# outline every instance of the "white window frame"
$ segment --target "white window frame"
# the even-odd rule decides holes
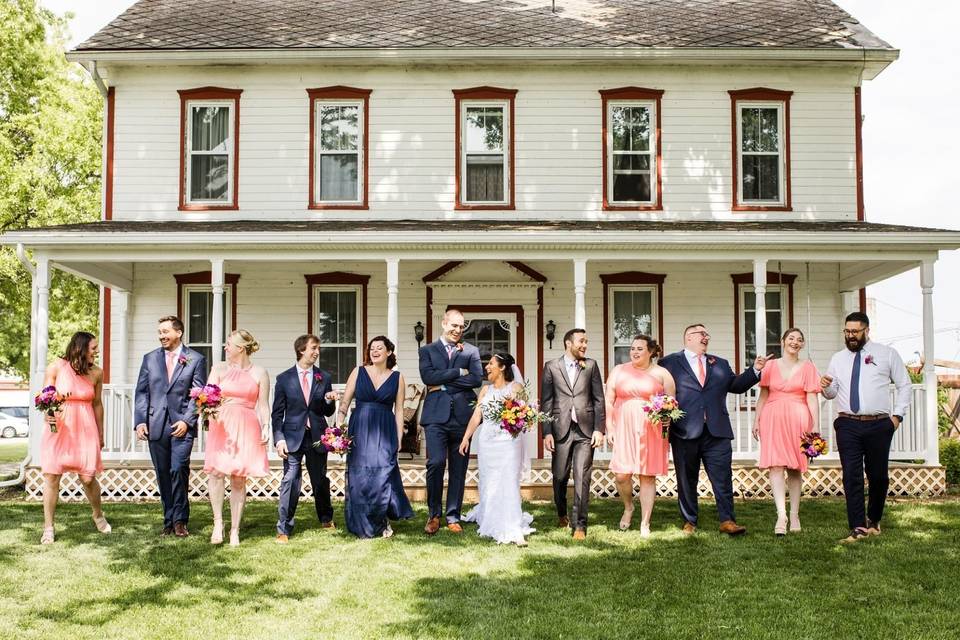
[[[195,292],[213,293],[212,285],[196,284],[184,284],[181,289],[181,307],[184,311],[184,326],[183,343],[193,348],[198,347],[210,347],[212,356],[216,356],[215,345],[211,342],[194,342],[190,335],[190,293]],[[233,284],[224,284],[224,303],[225,307],[224,322],[224,335],[222,339],[225,339],[227,334],[234,330],[233,323]],[[211,338],[216,338],[213,336],[212,315],[210,332]],[[212,362],[208,362],[208,366],[212,366]]]
[[[322,285],[312,285],[312,297],[311,301],[313,325],[310,329],[313,334],[319,336],[319,323],[320,319],[319,308],[319,298],[321,292],[354,292],[356,308],[355,314],[357,324],[355,328],[356,342],[354,346],[349,343],[342,343],[322,342],[321,349],[328,348],[339,348],[355,346],[356,350],[356,366],[360,366],[363,361],[363,351],[365,347],[363,331],[363,285],[341,284]],[[341,390],[345,388],[346,378],[343,383],[334,383],[333,387]]]
[[[737,100],[735,103],[736,107],[737,139],[736,143],[737,155],[738,183],[736,187],[738,195],[738,204],[743,205],[774,206],[786,206],[786,142],[785,101],[771,101]],[[779,164],[778,198],[774,200],[743,199],[743,185],[745,177],[743,166],[743,155],[758,156],[766,156],[779,155]],[[776,109],[778,126],[778,150],[775,154],[771,152],[743,152],[742,113],[744,108]]]
[[[740,357],[744,367],[750,365],[754,360],[747,358],[748,349],[753,347],[747,344],[746,337],[746,293],[755,293],[754,284],[737,284],[737,291],[739,306],[739,339],[741,347]],[[789,283],[766,285],[766,293],[779,292],[780,298],[781,327],[778,335],[789,327]]]
[[[366,140],[365,133],[366,128],[365,117],[365,101],[361,99],[333,99],[315,98],[313,107],[314,127],[314,200],[317,205],[357,205],[363,203],[365,185],[364,181],[365,169],[364,161]],[[321,157],[325,154],[342,155],[347,153],[355,153],[357,157],[357,198],[352,200],[325,200],[321,198]],[[357,107],[358,117],[357,123],[358,131],[358,142],[356,151],[333,150],[327,151],[322,150],[322,108],[327,107],[346,107]]]
[[[651,297],[651,320],[648,335],[656,339],[659,334],[660,311],[659,306],[659,285],[654,284],[642,285],[616,285],[610,284],[608,288],[607,300],[608,308],[608,316],[610,324],[609,330],[608,360],[608,371],[616,365],[616,347],[630,346],[632,342],[632,335],[630,343],[620,344],[616,343],[615,320],[615,293],[620,292],[649,292]]]
[[[653,100],[608,100],[606,104],[607,130],[607,200],[610,205],[619,206],[646,205],[657,204],[657,173],[658,141],[656,133],[657,111],[657,103]],[[613,109],[620,107],[643,107],[648,109],[650,114],[650,148],[647,152],[625,151],[615,151],[614,147],[613,124]],[[650,174],[650,200],[614,200],[615,155],[645,155],[650,157],[650,172],[638,171],[621,171],[620,174]]]
[[[500,205],[510,205],[510,181],[511,175],[510,152],[512,141],[510,134],[510,100],[504,99],[487,100],[481,99],[462,99],[460,103],[460,164],[461,170],[460,181],[461,205],[469,206]],[[493,107],[502,109],[503,119],[503,139],[500,154],[503,158],[503,199],[495,201],[472,201],[467,199],[467,155],[499,155],[491,152],[470,152],[467,148],[467,108]]]
[[[184,202],[189,205],[233,206],[235,202],[234,186],[235,162],[235,123],[236,115],[234,111],[236,105],[234,99],[217,99],[213,100],[186,100],[185,111],[185,150],[184,183],[182,187],[184,191]],[[228,111],[228,137],[225,144],[228,163],[227,188],[227,200],[196,199],[192,198],[191,189],[192,155],[225,155],[221,152],[199,151],[192,150],[193,124],[192,113],[194,109],[205,107],[226,107]]]

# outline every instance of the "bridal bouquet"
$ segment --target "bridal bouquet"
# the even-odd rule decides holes
[[[508,396],[498,401],[483,404],[482,414],[485,419],[499,424],[501,429],[516,438],[526,431],[532,430],[538,423],[549,421],[551,417],[540,411],[537,403],[530,401],[528,388],[526,384],[515,396]]]
[[[43,388],[34,398],[34,403],[37,410],[44,413],[48,416],[53,417],[55,412],[59,411],[70,395],[69,393],[63,394],[59,393],[55,387],[51,385]],[[55,424],[50,424],[50,430],[53,434],[57,432],[57,428]]]
[[[319,440],[313,444],[315,449],[322,449],[330,453],[343,455],[347,453],[352,443],[352,439],[348,435],[348,428],[346,424],[339,426],[335,426],[327,427]]]
[[[805,432],[802,437],[800,443],[801,452],[809,458],[813,459],[828,452],[828,444],[819,432]]]
[[[675,397],[665,394],[658,394],[643,402],[641,406],[651,424],[659,423],[661,426],[663,438],[667,438],[669,433],[669,423],[676,421],[684,416],[685,412],[680,409],[678,402]],[[638,427],[638,432],[641,428],[642,427]]]
[[[195,387],[190,390],[190,396],[195,402],[201,428],[205,430],[209,429],[209,420],[217,417],[219,409],[223,402],[222,392],[219,386],[215,384],[206,384],[202,387]]]

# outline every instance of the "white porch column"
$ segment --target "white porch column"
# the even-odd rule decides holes
[[[920,276],[922,292],[922,318],[924,362],[923,367],[923,376],[925,409],[926,449],[925,463],[929,465],[939,465],[939,443],[937,389],[937,381],[934,362],[935,358],[933,295],[935,259],[923,261],[920,271]]]
[[[757,355],[767,355],[766,350],[766,315],[765,296],[767,288],[767,260],[763,259],[755,259],[753,262],[753,277],[755,296],[755,347]],[[751,365],[753,363],[745,362],[744,367]]]
[[[126,384],[128,380],[129,311],[129,303],[130,297],[129,292],[115,289],[111,292],[113,311],[117,318],[117,347],[111,362],[110,380],[115,384]]]
[[[212,349],[211,365],[222,362],[223,358],[222,346],[224,339],[224,313],[223,309],[224,291],[224,261],[221,259],[211,260],[211,281],[213,301],[212,318],[212,334],[211,339]]]
[[[399,345],[399,336],[398,321],[399,315],[398,302],[399,280],[399,258],[386,258],[387,270],[387,276],[386,280],[388,301],[387,302],[387,336],[395,345]]]
[[[574,260],[574,283],[575,305],[575,316],[574,321],[575,327],[579,328],[586,329],[585,289],[586,287],[586,259],[579,258]]]
[[[44,256],[38,256],[33,286],[36,290],[35,329],[36,357],[31,363],[32,369],[31,396],[35,395],[42,388],[45,374],[49,344],[49,301],[50,273],[49,260]],[[38,465],[40,461],[40,450],[42,431],[45,427],[43,419],[39,412],[31,411],[30,416],[29,447],[32,463]]]

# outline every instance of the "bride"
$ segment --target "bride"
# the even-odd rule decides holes
[[[535,531],[530,525],[533,519],[531,515],[522,511],[520,490],[521,478],[524,462],[522,433],[516,437],[503,430],[497,422],[483,418],[483,409],[510,396],[516,397],[522,390],[521,377],[512,355],[499,353],[492,356],[486,367],[487,379],[492,383],[481,390],[477,404],[459,448],[461,455],[467,455],[470,448],[470,439],[476,432],[479,473],[479,504],[464,516],[463,520],[478,522],[478,535],[491,538],[500,543],[526,546],[525,536]]]

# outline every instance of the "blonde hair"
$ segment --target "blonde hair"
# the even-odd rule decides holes
[[[233,331],[228,335],[228,339],[237,336],[239,337],[238,346],[243,347],[248,355],[251,355],[260,349],[260,344],[249,332],[243,329],[238,329]]]

